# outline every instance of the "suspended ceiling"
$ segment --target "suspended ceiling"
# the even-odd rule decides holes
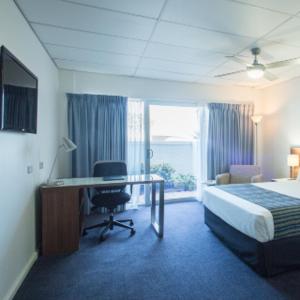
[[[227,60],[226,55],[239,55],[251,64],[252,58],[249,51],[254,45],[262,48],[261,62],[266,63],[300,56],[300,0],[243,0],[239,1],[225,0],[82,0],[14,0],[58,68],[99,73],[191,82],[262,87],[299,76],[300,72],[300,65],[271,70],[280,79],[273,82],[262,79],[256,81],[248,79],[246,74],[240,74],[220,79],[213,76],[217,74],[234,71],[244,68],[240,64]]]

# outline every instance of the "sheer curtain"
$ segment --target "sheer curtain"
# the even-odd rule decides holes
[[[207,158],[208,136],[208,125],[209,113],[208,108],[206,105],[198,108],[198,126],[199,124],[196,145],[196,156],[195,154],[196,161],[195,161],[197,168],[196,172],[197,174],[197,200],[201,201],[204,186],[203,182],[207,181]]]
[[[144,163],[145,156],[144,149],[145,144],[144,131],[144,103],[142,100],[129,98],[128,101],[127,128],[127,166],[129,175],[139,175],[143,173],[145,164]],[[138,203],[140,203],[143,196],[141,194],[141,185],[134,185],[133,188],[131,200],[127,206],[127,208],[137,208]]]

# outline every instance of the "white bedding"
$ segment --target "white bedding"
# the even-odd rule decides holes
[[[260,242],[266,242],[272,240],[274,237],[274,224],[272,214],[266,209],[258,205],[221,190],[215,187],[212,186],[205,188],[203,201],[205,206],[212,212],[234,228]],[[258,183],[252,184],[259,187],[276,192],[300,199],[300,181],[288,181],[286,182],[272,182]]]

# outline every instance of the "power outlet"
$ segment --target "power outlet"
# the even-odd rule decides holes
[[[29,174],[33,173],[33,167],[34,166],[30,165],[28,166],[27,167],[27,174]]]

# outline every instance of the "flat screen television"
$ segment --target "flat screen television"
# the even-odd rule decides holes
[[[0,130],[5,130],[22,132],[33,133],[37,133],[37,115],[38,93],[38,78],[28,69],[11,53],[2,45],[1,50],[0,66],[1,70],[0,79],[0,90],[1,94],[0,105]]]

